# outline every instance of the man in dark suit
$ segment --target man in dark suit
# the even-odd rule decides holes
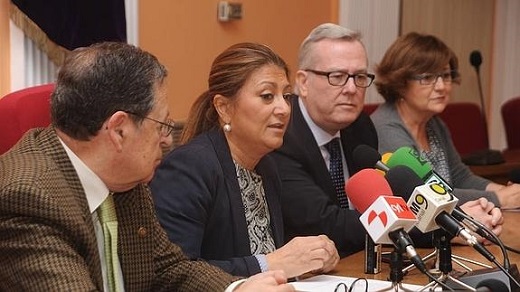
[[[366,51],[358,33],[334,24],[322,24],[314,29],[301,45],[299,55],[299,69],[296,73],[295,88],[299,97],[292,100],[293,107],[291,121],[284,137],[284,145],[274,153],[282,178],[282,206],[286,237],[289,239],[295,236],[325,234],[334,241],[341,257],[363,249],[365,231],[359,220],[359,214],[345,198],[344,189],[344,181],[359,170],[353,161],[353,149],[360,144],[366,144],[377,150],[377,137],[375,129],[369,117],[362,112],[366,89],[375,77],[368,73],[368,63]],[[337,163],[332,162],[328,142],[339,139],[340,149]],[[329,172],[331,168],[343,170],[336,179],[336,186]]]
[[[261,274],[243,282],[202,261],[189,261],[179,247],[170,243],[157,221],[147,185],[162,157],[161,147],[167,147],[172,143],[171,132],[173,123],[169,118],[165,87],[166,70],[154,56],[133,46],[122,43],[102,43],[71,52],[60,70],[51,102],[52,125],[45,129],[33,129],[11,150],[0,157],[0,271],[0,291],[123,291],[150,291],[154,290],[209,291],[240,290],[260,291],[266,289],[292,290],[292,286],[284,285],[286,278],[281,271]],[[105,223],[105,213],[99,209],[107,210],[118,222]],[[117,228],[108,235],[106,228]]]

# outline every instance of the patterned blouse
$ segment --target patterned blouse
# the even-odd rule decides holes
[[[452,184],[448,163],[447,156],[445,152],[442,147],[441,143],[438,137],[433,130],[430,124],[431,120],[427,123],[426,129],[428,138],[428,142],[430,147],[430,151],[420,150],[421,156],[431,163],[433,168],[438,174],[448,182],[448,184]]]
[[[276,249],[272,233],[270,222],[270,217],[269,213],[261,176],[252,171],[245,169],[234,161],[244,209],[250,242],[250,247],[252,255],[265,254],[272,252]]]

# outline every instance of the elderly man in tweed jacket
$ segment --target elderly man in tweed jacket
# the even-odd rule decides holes
[[[0,291],[111,291],[107,282],[107,266],[104,262],[103,232],[99,230],[100,223],[95,210],[109,196],[113,197],[118,223],[117,253],[119,261],[115,278],[122,282],[125,291],[153,291],[158,290],[207,291],[242,290],[258,291],[268,289],[280,291],[291,290],[282,272],[269,273],[241,281],[202,261],[192,261],[186,258],[179,247],[170,243],[157,221],[147,185],[162,156],[161,148],[171,145],[171,129],[164,83],[166,70],[155,57],[133,46],[121,43],[104,43],[72,51],[60,71],[51,102],[52,125],[45,129],[33,129],[12,149],[0,158]]]

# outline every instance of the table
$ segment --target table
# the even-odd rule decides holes
[[[332,275],[381,280],[387,280],[389,273],[389,264],[382,263],[382,271],[377,274],[364,274],[364,252],[359,252],[350,256],[341,259],[335,270],[330,273]],[[503,231],[500,237],[504,244],[516,249],[520,249],[520,229],[517,225],[520,223],[520,212],[504,212],[505,221]],[[494,266],[470,246],[452,246],[452,254],[479,261]],[[413,269],[405,276],[403,282],[413,284],[424,285],[429,282],[428,278],[416,269]],[[491,245],[486,248],[495,255],[500,264],[503,259],[499,246]],[[515,263],[520,266],[520,255],[512,252],[508,252],[509,257],[511,264]],[[425,256],[433,251],[433,249],[417,249],[421,256]],[[455,264],[454,264],[453,265],[454,270],[463,270]],[[478,269],[476,265],[468,264],[473,268]]]
[[[512,170],[516,169],[520,169],[520,150],[511,150],[509,151],[504,151],[503,155],[505,162],[500,164],[490,165],[473,165],[469,166],[473,173],[488,179],[494,182],[502,184],[506,184],[509,180],[509,175]]]

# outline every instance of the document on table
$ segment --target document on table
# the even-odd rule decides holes
[[[334,291],[341,292],[348,292],[352,285],[352,283],[358,278],[323,275],[319,275],[296,282],[291,282],[297,291],[314,292],[314,291],[327,292],[327,291],[334,292]],[[367,279],[367,281],[360,279],[354,285],[353,289],[349,291],[360,292],[368,291],[372,292],[381,291],[420,291],[425,287],[420,285],[403,284],[403,283],[398,286],[398,290],[393,290],[392,282],[386,281]],[[428,288],[422,291],[430,291]],[[438,291],[442,291],[439,287]],[[346,285],[341,285],[342,282]],[[366,286],[368,283],[368,289]],[[337,286],[339,288],[335,290]]]

